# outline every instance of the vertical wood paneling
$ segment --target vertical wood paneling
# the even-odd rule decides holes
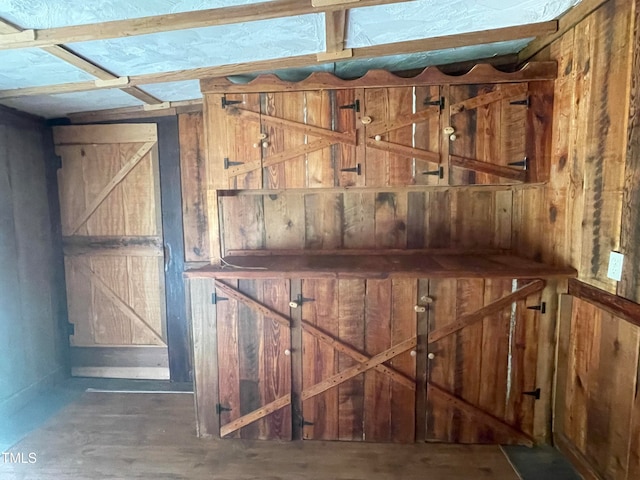
[[[418,283],[416,279],[395,279],[391,281],[392,286],[391,297],[391,345],[394,345],[414,336],[417,334],[417,319],[413,306],[417,304],[418,290]],[[390,409],[391,415],[390,436],[392,441],[398,443],[413,443],[416,438],[415,426],[416,408],[416,393],[405,386],[391,381],[391,396]],[[411,356],[411,351],[406,351],[393,359],[388,363],[395,369],[412,379],[416,379],[416,356]]]
[[[428,381],[451,392],[455,390],[456,375],[456,338],[451,335],[429,345],[429,352],[435,356],[428,362]],[[452,279],[431,279],[429,283],[429,295],[434,301],[429,308],[429,332],[447,325],[455,316],[457,308],[457,281]],[[460,419],[452,407],[438,403],[428,395],[427,400],[427,440],[449,442],[458,442],[460,433]]]
[[[260,376],[261,403],[265,405],[291,393],[291,355],[286,355],[285,350],[291,351],[291,338],[289,329],[268,316],[263,316],[263,369]],[[289,315],[290,282],[288,279],[263,280],[263,304],[273,310],[284,315]],[[287,405],[264,418],[267,429],[267,438],[286,440],[291,439],[291,406]]]
[[[339,335],[342,340],[357,349],[364,352],[365,348],[365,282],[361,280],[338,280],[339,324]],[[362,374],[338,386],[339,406],[339,416],[338,427],[340,440],[362,441],[363,437],[364,383],[364,375]],[[355,361],[343,354],[339,354],[338,363],[339,372],[355,365]]]
[[[229,408],[229,411],[222,411],[219,416],[219,421],[221,426],[231,422],[242,416],[241,396],[240,355],[240,338],[238,302],[232,298],[228,300],[217,302],[215,307],[217,320],[218,350],[217,364],[219,375],[219,402],[222,407]],[[228,283],[232,288],[237,288],[237,281],[229,281]],[[234,438],[240,437],[240,432],[237,431],[228,436]],[[210,298],[203,298],[199,301],[210,303]],[[212,289],[209,295],[216,291]]]
[[[302,293],[304,298],[314,299],[303,304],[302,310],[304,320],[314,325],[331,335],[339,337],[339,325],[338,282],[334,280],[320,280],[311,279],[303,281]],[[332,388],[322,394],[303,401],[303,414],[305,421],[312,423],[304,427],[303,438],[308,439],[335,440],[339,439],[339,388]],[[321,342],[305,331],[303,335],[304,360],[303,369],[303,388],[308,388],[338,373],[338,354],[332,347]]]
[[[375,240],[374,193],[352,193],[348,192],[343,195],[343,205],[344,209],[342,214],[343,222],[343,237],[342,241],[344,248],[375,248]]]
[[[299,194],[290,193],[286,195],[271,195],[263,197],[265,238],[265,248],[284,249],[300,249],[304,248],[305,242],[305,221],[304,200],[303,195]]]
[[[389,153],[376,149],[366,148],[366,186],[377,187],[386,186],[390,184],[390,172]],[[365,90],[364,115],[374,119],[385,119],[389,118],[390,112],[389,89],[383,88],[371,88]]]
[[[392,289],[391,280],[374,280],[368,279],[366,283],[365,338],[365,351],[372,356],[391,347],[391,300]],[[374,370],[365,371],[364,388],[364,437],[365,441],[382,442],[391,442],[391,382],[389,378],[381,373]]]
[[[304,195],[305,221],[305,248],[323,249],[340,248],[342,245],[342,233],[343,221],[342,217],[343,207],[343,198],[342,194],[322,194],[308,194]]]
[[[435,101],[439,101],[441,94],[439,86],[416,86],[414,90],[415,94],[415,113],[428,109],[433,113],[426,120],[415,124],[414,143],[416,148],[436,153],[440,152],[440,142],[441,138],[440,119],[441,114],[439,105],[428,105],[429,102]],[[419,159],[415,159],[415,183],[420,184],[433,184],[446,183],[446,177],[440,180],[439,176],[430,175],[426,175],[425,172],[437,170],[437,167],[432,163]]]
[[[335,148],[331,147],[307,154],[306,163],[306,185],[309,187],[330,187],[334,186],[334,182],[335,172],[333,166],[333,154]],[[331,130],[333,121],[334,113],[333,92],[327,91],[308,91],[304,92],[305,98],[306,123],[312,125]]]
[[[202,113],[179,114],[180,169],[182,186],[183,225],[185,248],[185,261],[209,261],[209,220],[206,199],[206,185],[205,138]]]
[[[414,167],[412,158],[389,153],[388,158],[389,177],[388,184],[392,186],[397,186],[410,185],[414,183],[413,171]],[[389,120],[392,120],[399,116],[413,113],[413,87],[406,87],[402,88],[388,88],[387,98],[389,103],[388,110]],[[385,134],[389,142],[407,146],[413,146],[413,124],[408,126],[392,130]]]
[[[261,125],[256,122],[241,122],[234,117],[232,108],[227,107],[225,111],[227,116],[225,120],[228,124],[227,150],[223,157],[228,157],[232,161],[247,163],[260,162],[263,153],[260,147],[260,141]],[[258,169],[229,179],[229,187],[243,189],[260,188],[262,181],[262,170]],[[259,94],[227,94],[227,101],[241,101],[240,108],[257,113],[261,111],[261,99]],[[258,147],[253,146],[257,143]]]
[[[394,193],[390,192],[378,192],[375,198],[375,232],[376,248],[405,248],[407,240],[407,228],[406,224],[407,208],[407,192]]]

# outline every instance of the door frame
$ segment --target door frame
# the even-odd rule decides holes
[[[180,150],[178,130],[178,116],[170,116],[87,123],[50,122],[48,126],[69,125],[88,125],[142,123],[153,123],[157,125],[157,142],[160,183],[160,204],[163,235],[163,244],[165,252],[165,266],[164,270],[165,286],[166,322],[170,382],[193,382],[193,370],[190,345],[191,341],[186,308],[185,284],[183,278],[185,265],[184,256],[184,242],[182,216],[182,196],[180,162]],[[60,213],[57,180],[55,172],[61,165],[52,148],[50,154],[53,160],[47,163],[53,167],[48,177],[49,197],[57,199],[50,205],[55,205],[55,218],[59,223]],[[59,257],[63,258],[61,243],[61,227],[56,225],[54,237],[59,248]],[[60,312],[64,316],[68,326],[68,311]]]

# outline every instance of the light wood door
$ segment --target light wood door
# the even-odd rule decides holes
[[[526,162],[533,159],[527,159],[527,122],[529,107],[529,84],[525,83],[469,85],[450,86],[448,112],[455,137],[449,143],[450,182],[454,185],[471,184],[520,183],[527,180],[527,168],[533,167]]]
[[[116,125],[54,127],[56,154],[63,159],[58,178],[65,263],[69,319],[74,328],[70,338],[72,350],[72,374],[82,376],[165,379],[169,377],[167,350],[163,264],[164,260],[160,206],[156,124]]]
[[[416,313],[417,279],[380,280],[364,279],[343,280],[305,279],[302,283],[302,417],[295,420],[301,422],[304,439],[411,443],[415,441],[416,381]]]
[[[429,308],[427,407],[427,441],[459,443],[532,444],[534,404],[535,404],[539,317],[541,313],[541,292],[545,283],[539,279],[526,284],[509,280],[483,279],[443,279],[429,281],[429,296],[433,301]]]

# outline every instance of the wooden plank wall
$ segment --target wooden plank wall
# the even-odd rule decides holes
[[[369,192],[353,192],[283,193],[275,195],[244,195],[220,198],[224,250],[249,249],[346,249],[367,248],[376,249],[399,248],[511,248],[511,213],[513,192],[509,190],[498,191],[461,190],[420,192],[403,190],[393,191],[376,190]]]
[[[640,474],[640,398],[636,393],[639,366],[640,328],[619,317],[579,298],[563,296],[560,320],[561,337],[559,353],[559,363],[554,436],[559,447],[571,458],[586,478],[623,479],[637,479]]]
[[[555,83],[551,172],[547,188],[522,190],[514,193],[514,247],[518,253],[549,263],[571,265],[578,269],[580,279],[590,285],[640,301],[640,289],[635,279],[639,270],[636,250],[640,250],[634,222],[635,214],[622,204],[630,205],[637,196],[638,184],[631,181],[637,168],[627,161],[627,130],[629,109],[633,29],[632,2],[625,0],[609,0],[537,56],[535,60],[554,60],[558,62],[558,78]],[[628,271],[620,285],[606,277],[610,250],[619,251],[622,245],[627,256]],[[627,228],[622,232],[621,226],[623,214]]]

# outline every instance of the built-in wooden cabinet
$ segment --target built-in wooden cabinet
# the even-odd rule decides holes
[[[234,267],[207,267],[187,273],[192,283],[193,336],[201,340],[196,349],[196,390],[200,433],[228,438],[338,440],[410,443],[417,441],[532,444],[535,400],[539,394],[536,376],[538,325],[545,310],[540,297],[547,279],[574,275],[573,269],[551,267],[515,257],[498,255],[405,255],[365,255],[265,256],[227,257],[226,262]]]
[[[446,185],[489,184],[535,182],[544,180],[548,157],[553,89],[548,76],[501,73],[494,69],[493,76],[467,74],[465,80],[446,76],[421,83],[419,79],[400,79],[394,76],[349,89],[350,82],[332,78],[333,82],[292,84],[260,78],[248,85],[220,85],[204,81],[207,134],[210,138],[209,163],[218,171],[219,189],[281,189],[347,187],[395,187],[431,184]]]

